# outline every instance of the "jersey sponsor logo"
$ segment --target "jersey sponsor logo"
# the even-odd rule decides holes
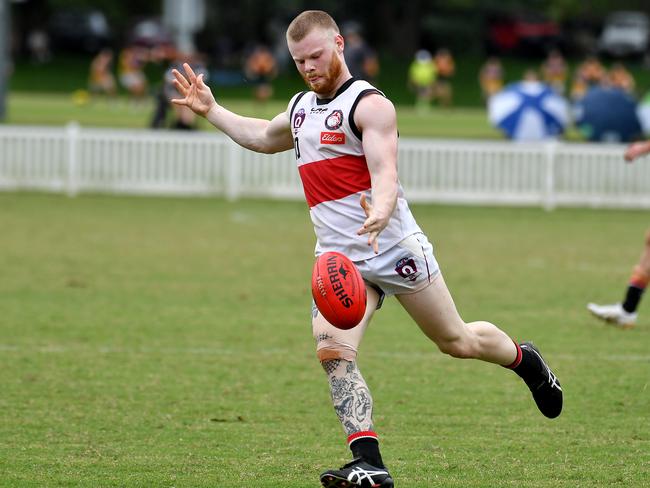
[[[327,112],[328,110],[327,108],[315,107],[310,109],[310,114],[321,114]]]
[[[345,134],[341,132],[320,132],[320,144],[345,144],[346,141]]]
[[[305,111],[302,107],[301,109],[297,111],[294,115],[293,122],[293,128],[296,129],[300,128],[304,121],[306,117],[306,115]]]
[[[326,127],[331,130],[335,130],[339,128],[343,123],[344,118],[342,110],[333,110],[331,114],[326,117],[325,124]]]
[[[396,264],[395,270],[403,279],[411,281],[415,281],[420,274],[417,269],[415,262],[413,258],[401,258]]]

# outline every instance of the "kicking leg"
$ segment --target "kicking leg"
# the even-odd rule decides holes
[[[509,365],[517,359],[517,346],[510,337],[494,325],[488,322],[480,321],[465,323],[458,313],[452,298],[446,286],[443,276],[439,274],[430,285],[417,293],[397,295],[398,300],[422,330],[439,348],[442,352],[458,358],[474,358],[502,365]]]
[[[529,343],[518,344],[496,326],[488,322],[480,321],[465,323],[459,315],[441,274],[429,286],[415,293],[398,295],[397,298],[421,329],[439,348],[443,352],[457,358],[473,358],[495,363],[514,370],[526,383],[530,390],[540,411],[549,418],[558,417],[562,408],[562,392],[559,382],[548,366],[535,346]]]

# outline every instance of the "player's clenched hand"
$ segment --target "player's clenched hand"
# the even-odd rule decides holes
[[[368,201],[365,194],[361,194],[360,204],[364,211],[367,217],[361,229],[357,230],[358,235],[368,234],[368,246],[372,245],[375,254],[378,254],[379,250],[378,243],[378,236],[383,229],[387,226],[389,220],[389,216],[380,216],[376,210]]]
[[[199,115],[204,116],[216,105],[216,101],[209,87],[204,83],[203,74],[197,76],[188,64],[184,62],[183,67],[186,75],[181,74],[177,69],[171,70],[174,77],[174,85],[183,98],[170,100],[172,103],[186,106]]]

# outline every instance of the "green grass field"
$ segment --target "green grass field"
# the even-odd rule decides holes
[[[97,196],[65,197],[25,193],[0,193],[0,386],[0,487],[82,486],[87,487],[316,487],[319,473],[349,460],[344,434],[331,407],[326,379],[315,357],[310,327],[310,277],[314,236],[303,203]],[[375,398],[375,422],[382,439],[384,457],[400,487],[641,487],[650,485],[650,314],[645,302],[637,329],[622,331],[594,321],[585,311],[586,302],[619,300],[641,246],[648,214],[629,211],[561,210],[549,213],[537,209],[413,206],[416,217],[430,238],[463,318],[493,320],[518,340],[534,339],[560,378],[565,392],[565,411],[554,422],[541,417],[523,383],[512,373],[494,365],[445,357],[429,343],[392,298],[375,318],[361,347],[359,362]]]

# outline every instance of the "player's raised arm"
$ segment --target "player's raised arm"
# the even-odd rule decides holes
[[[393,104],[386,98],[378,94],[365,96],[358,104],[355,115],[355,122],[363,134],[362,144],[371,178],[372,192],[372,204],[363,195],[360,203],[366,214],[367,218],[358,234],[368,234],[368,244],[373,246],[375,253],[379,252],[377,237],[388,224],[396,205],[398,190],[397,161],[397,137],[396,114]]]
[[[270,121],[262,119],[241,116],[226,109],[217,103],[209,87],[204,83],[202,74],[197,76],[189,65],[185,62],[184,67],[185,75],[174,69],[172,72],[175,78],[174,85],[183,98],[171,99],[171,103],[187,106],[197,114],[207,118],[210,123],[223,132],[241,146],[254,151],[264,153],[273,153],[293,149],[293,140],[290,129],[289,117],[286,112],[280,113]]]

